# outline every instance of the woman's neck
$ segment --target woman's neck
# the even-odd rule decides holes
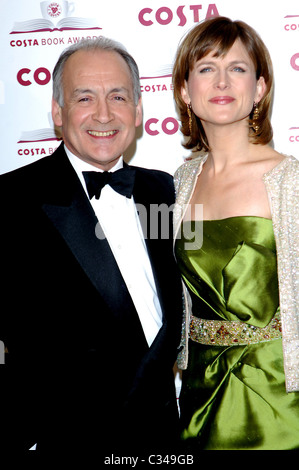
[[[208,126],[204,126],[205,130],[211,150],[209,153],[209,163],[216,173],[223,171],[227,168],[243,163],[251,159],[259,146],[249,142],[248,133],[248,128],[241,125],[229,126]]]

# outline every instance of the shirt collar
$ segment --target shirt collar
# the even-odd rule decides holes
[[[86,192],[87,192],[86,185],[82,172],[85,171],[93,171],[104,172],[101,169],[84,161],[78,157],[73,154],[66,146],[64,143],[64,148],[68,158],[73,167],[77,174]],[[123,157],[121,156],[118,160],[116,164],[108,171],[113,172],[122,168],[123,168]]]

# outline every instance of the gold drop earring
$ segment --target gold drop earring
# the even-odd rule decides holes
[[[258,105],[255,101],[253,107],[254,107],[253,116],[252,126],[254,130],[256,133],[258,132],[260,127],[258,123],[259,117],[259,110]]]
[[[187,111],[189,119],[189,130],[191,136],[192,133],[192,116],[191,109],[192,111],[191,103],[190,103],[188,104],[187,105]]]

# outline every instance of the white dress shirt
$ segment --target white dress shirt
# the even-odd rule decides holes
[[[127,287],[138,314],[148,345],[152,344],[162,324],[162,312],[157,293],[151,266],[139,219],[133,197],[128,198],[114,191],[110,185],[105,185],[98,200],[94,197],[90,200],[91,204],[103,230]],[[91,165],[75,156],[65,147],[67,155],[78,176],[87,195],[88,194],[82,171],[102,171],[96,167]],[[123,167],[123,161],[122,156],[115,166],[108,171],[113,172]]]

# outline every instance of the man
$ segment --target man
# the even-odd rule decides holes
[[[135,131],[142,121],[142,108],[137,64],[119,44],[105,38],[92,41],[84,41],[69,48],[61,56],[54,70],[52,115],[55,125],[62,128],[63,142],[53,155],[0,177],[2,229],[2,268],[5,275],[2,299],[5,310],[1,321],[1,338],[8,350],[5,371],[3,398],[5,402],[4,433],[2,443],[15,449],[22,444],[26,448],[35,443],[41,452],[96,452],[100,456],[140,454],[168,448],[175,443],[178,419],[172,370],[180,337],[181,309],[180,281],[173,258],[171,232],[150,238],[151,228],[157,233],[158,221],[153,219],[151,206],[171,208],[174,201],[172,178],[163,172],[132,167],[123,163],[122,156],[135,137]],[[133,193],[120,194],[122,168],[126,169],[125,184],[131,183]],[[100,172],[109,184],[98,186],[96,179]]]

